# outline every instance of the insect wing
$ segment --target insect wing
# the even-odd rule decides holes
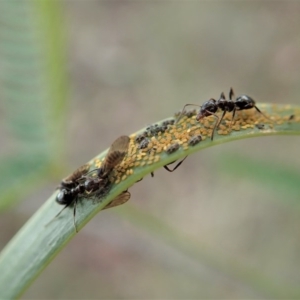
[[[114,167],[121,163],[125,156],[128,151],[128,150],[130,139],[128,136],[121,136],[113,142],[104,161],[102,166],[103,172],[104,174],[108,174]]]
[[[126,192],[123,192],[114,199],[109,204],[102,209],[106,209],[121,205],[125,203],[130,199],[131,195],[128,191],[124,191]]]
[[[70,175],[64,179],[63,179],[62,183],[65,183],[72,182],[76,181],[86,174],[87,174],[90,167],[90,165],[88,164],[86,164],[80,167],[76,170]]]

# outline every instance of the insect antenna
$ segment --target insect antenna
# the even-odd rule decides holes
[[[175,122],[176,123],[178,123],[180,119],[184,112],[185,108],[185,107],[190,106],[197,106],[201,108],[201,106],[196,104],[188,104],[184,105],[184,106],[180,114]]]
[[[274,121],[268,117],[255,105],[254,106],[254,107],[257,111],[258,112],[262,115],[267,119],[273,123],[274,123]]]

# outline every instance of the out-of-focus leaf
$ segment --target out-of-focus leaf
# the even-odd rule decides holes
[[[284,200],[286,202],[300,205],[300,171],[288,167],[282,164],[266,161],[262,161],[246,158],[239,154],[234,155],[234,156],[227,154],[217,163],[222,166],[224,171],[228,175],[242,177],[249,179],[267,188],[276,193],[281,192]]]
[[[39,170],[47,165],[49,170],[61,164],[63,151],[63,141],[66,98],[66,85],[64,31],[62,24],[60,5],[59,1],[18,1],[2,0],[0,4],[0,96],[4,107],[2,107],[6,128],[10,130],[10,138],[14,139],[15,151],[2,160],[0,180],[0,185],[6,187],[0,191],[0,209],[18,200],[18,196],[23,195],[30,189],[29,178],[38,178],[41,174]],[[16,193],[15,185],[18,181],[18,189],[24,193]]]

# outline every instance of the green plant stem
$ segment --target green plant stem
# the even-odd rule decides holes
[[[21,229],[0,254],[0,299],[11,299],[20,296],[29,285],[51,261],[71,238],[75,235],[73,224],[73,216],[70,209],[66,209],[59,217],[55,219],[47,226],[45,226],[57,213],[61,208],[55,201],[56,191]],[[275,107],[271,105],[264,105],[264,110],[268,111],[269,115],[281,116],[283,121],[269,128],[262,130],[255,127],[239,131],[233,131],[229,134],[225,135],[216,135],[213,142],[208,138],[194,146],[189,147],[185,150],[182,148],[172,154],[168,154],[164,151],[159,154],[160,160],[151,164],[148,164],[134,168],[134,173],[119,183],[114,185],[106,197],[99,203],[94,204],[89,200],[81,199],[77,209],[76,222],[79,230],[93,217],[119,194],[130,187],[140,179],[157,169],[173,161],[181,159],[188,155],[205,148],[231,141],[253,137],[275,135],[300,135],[300,109],[296,107]],[[106,151],[96,157],[101,159],[105,156]],[[292,120],[288,120],[288,116],[292,114],[296,116]]]

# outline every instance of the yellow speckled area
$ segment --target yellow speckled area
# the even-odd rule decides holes
[[[191,147],[207,139],[211,139],[212,131],[217,121],[216,116],[209,116],[204,118],[199,121],[196,120],[197,110],[192,110],[183,113],[178,121],[179,113],[175,114],[174,118],[150,126],[140,134],[131,134],[128,152],[123,161],[116,167],[111,175],[111,180],[116,183],[123,181],[129,176],[134,173],[134,168],[153,164],[159,161],[162,153],[171,154],[180,149],[186,151]],[[277,106],[272,106],[273,110],[271,114],[263,110],[264,104],[261,107],[263,114],[262,114],[253,109],[241,111],[237,111],[234,120],[232,120],[232,113],[226,113],[223,120],[216,130],[214,136],[223,135],[228,135],[234,131],[241,131],[251,129],[259,131],[270,130],[276,125],[288,122],[300,122],[300,112],[282,117],[279,113],[282,112],[282,108],[277,109]],[[94,163],[98,169],[101,165],[103,160],[95,159]],[[221,118],[221,113],[217,113],[218,117]],[[283,111],[288,109],[284,107]]]

